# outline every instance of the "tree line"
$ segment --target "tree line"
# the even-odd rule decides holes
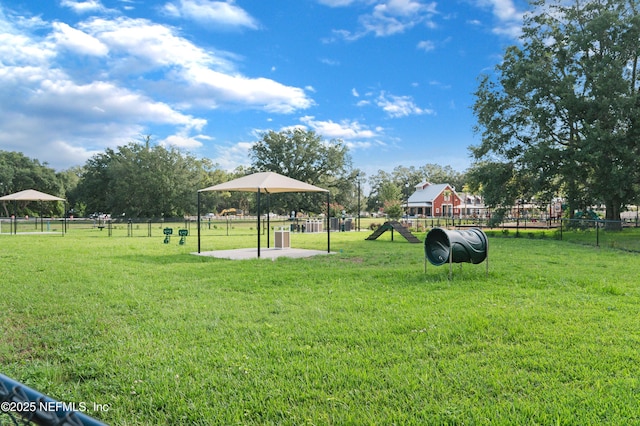
[[[414,186],[428,178],[434,181],[460,182],[463,175],[450,168],[429,164],[419,169],[412,167],[397,167],[391,174],[382,170],[369,178],[360,169],[354,169],[348,147],[340,140],[327,141],[313,131],[294,129],[279,132],[269,131],[250,150],[251,166],[239,167],[232,171],[225,171],[208,159],[199,158],[174,148],[155,144],[150,136],[92,156],[84,165],[57,172],[38,160],[28,158],[21,153],[0,151],[0,192],[5,195],[25,189],[36,189],[68,200],[68,213],[80,217],[96,214],[109,214],[114,218],[172,218],[196,215],[197,209],[197,190],[257,172],[272,171],[330,190],[334,215],[343,211],[356,215],[359,205],[362,211],[376,211],[392,202],[397,203],[408,198]],[[293,211],[314,215],[325,212],[326,198],[306,193],[271,194],[269,202],[270,211],[286,215]],[[204,192],[201,198],[201,212],[218,213],[224,209],[235,208],[248,213],[257,211],[255,194],[239,192]],[[36,207],[26,202],[18,206],[19,214],[63,216],[62,206],[54,203],[45,203]],[[4,217],[13,214],[12,207],[5,203],[2,208]],[[365,185],[371,188],[367,196],[363,190]]]

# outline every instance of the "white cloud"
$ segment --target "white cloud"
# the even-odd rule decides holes
[[[339,7],[351,5],[351,4],[356,2],[358,0],[318,0],[318,3],[331,7]]]
[[[20,66],[38,66],[46,64],[56,55],[54,47],[49,43],[35,41],[12,26],[6,21],[2,21],[3,16],[0,9],[0,58],[3,58],[0,62],[0,70],[5,66],[17,65]]]
[[[324,58],[320,59],[321,64],[322,63],[331,66],[339,66],[341,62],[333,59]]]
[[[369,129],[361,124],[357,121],[342,120],[341,122],[337,123],[331,120],[323,121],[315,120],[315,117],[311,116],[305,116],[300,118],[300,121],[304,123],[324,137],[334,139],[334,138],[347,140],[356,139],[370,139],[378,136],[378,133]]]
[[[192,87],[196,89],[192,92],[192,96],[200,96],[192,101],[202,106],[208,104],[212,109],[222,104],[233,105],[262,109],[269,112],[289,114],[298,110],[308,108],[314,104],[312,100],[307,97],[303,89],[284,85],[273,80],[265,78],[249,78],[239,75],[229,75],[201,67],[192,67],[184,72],[184,76]]]
[[[435,43],[431,41],[426,40],[424,41],[420,41],[417,46],[418,49],[423,50],[426,52],[427,52],[431,51],[435,49]]]
[[[89,84],[79,85],[67,80],[57,81],[44,81],[35,87],[35,91],[31,99],[27,99],[29,106],[34,106],[42,110],[47,110],[52,115],[64,116],[73,120],[82,119],[88,122],[105,120],[142,121],[161,124],[169,124],[183,126],[189,128],[202,129],[207,121],[180,113],[165,103],[155,101],[127,89],[118,87],[111,83],[105,82],[93,82]]]
[[[511,38],[516,38],[520,36],[523,16],[523,12],[518,11],[514,4],[513,0],[477,0],[478,6],[490,8],[498,23],[493,30],[494,33],[507,36]]]
[[[242,27],[252,29],[257,29],[258,25],[255,19],[251,16],[243,9],[237,6],[233,0],[225,1],[197,0],[180,0],[176,3],[166,3],[163,9],[166,14],[173,16],[191,20],[205,24],[212,24],[221,27]]]
[[[321,41],[324,43],[332,43],[341,40],[352,41],[357,40],[365,34],[354,34],[348,30],[336,29],[332,29],[331,32],[332,36],[322,38]]]
[[[121,17],[113,20],[98,18],[81,23],[79,28],[107,45],[113,53],[118,55],[118,63],[122,67],[121,60],[128,65],[137,64],[130,72],[141,72],[140,68],[152,68],[178,66],[188,67],[194,64],[215,67],[222,70],[229,71],[235,68],[231,62],[210,52],[196,46],[189,41],[175,34],[175,30],[170,27],[153,23],[145,19],[133,19]]]
[[[58,22],[54,22],[53,25],[54,32],[51,36],[52,40],[57,46],[61,46],[73,51],[84,55],[97,56],[103,56],[107,55],[109,50],[107,46],[94,37],[79,30],[75,29],[64,23]]]
[[[254,142],[240,142],[230,145],[219,145],[214,147],[217,154],[216,157],[211,159],[213,161],[218,164],[221,168],[228,171],[232,171],[239,166],[250,166],[250,159],[249,154]]]
[[[374,10],[374,14],[393,16],[416,16],[425,11],[432,13],[435,13],[436,3],[434,2],[428,4],[424,4],[419,1],[411,0],[388,0],[375,6]]]
[[[429,80],[429,85],[435,87],[446,90],[450,89],[453,87],[449,84],[445,84],[439,81],[435,80],[431,80],[430,82]]]
[[[434,114],[435,112],[430,109],[426,109],[418,107],[410,96],[395,96],[382,92],[376,100],[376,104],[386,112],[390,117],[395,118],[403,117],[413,115]]]
[[[315,104],[309,94],[316,91],[312,86],[300,87],[289,86],[269,78],[245,76],[237,70],[238,57],[230,53],[201,48],[183,37],[178,29],[146,20],[123,17],[92,17],[75,24],[68,22],[46,22],[38,18],[6,17],[0,7],[0,149],[19,151],[59,168],[82,163],[96,153],[128,142],[137,135],[155,133],[162,128],[161,143],[188,149],[200,149],[208,141],[203,134],[208,122],[198,113],[204,109],[223,108],[230,110],[255,109],[273,113],[286,114],[309,108]],[[365,138],[370,130],[345,123],[337,124],[332,128],[328,122],[316,124],[343,136],[348,128]],[[99,10],[100,2],[65,1],[63,5],[78,11]],[[247,159],[246,145],[239,144],[234,151],[236,165]],[[236,7],[233,2],[225,2],[226,7]]]
[[[331,120],[321,121],[312,116],[304,116],[299,120],[306,125],[290,126],[289,129],[301,128],[305,130],[309,127],[324,138],[335,139],[341,139],[350,150],[365,150],[374,147],[386,146],[386,144],[378,138],[383,137],[384,128],[378,126],[373,130],[355,120],[343,120],[338,123]]]
[[[519,14],[516,9],[514,5],[512,0],[485,0],[492,6],[494,15],[501,21],[509,21],[514,20],[519,18]]]
[[[279,113],[289,113],[310,107],[314,103],[306,94],[304,89],[288,86],[267,78],[250,78],[237,73],[234,63],[227,59],[227,53],[221,55],[200,48],[183,38],[178,36],[172,28],[140,19],[119,18],[115,20],[95,19],[82,24],[81,28],[108,46],[110,50],[121,57],[117,65],[120,72],[133,71],[137,73],[155,70],[166,70],[165,82],[169,80],[183,88],[180,92],[172,88],[173,95],[177,101],[188,107],[198,106],[208,108],[216,108],[226,105],[236,108],[254,108]]]
[[[159,142],[161,146],[172,146],[177,148],[190,150],[191,149],[196,149],[202,147],[203,143],[198,139],[202,139],[203,135],[189,136],[186,131],[184,131],[177,134],[174,134],[167,137]],[[210,139],[205,137],[204,139]]]
[[[145,124],[168,125],[184,129],[185,133],[204,128],[206,121],[177,111],[166,104],[149,99],[141,95],[107,82],[93,82],[89,84],[79,85],[64,79],[59,74],[51,71],[50,75],[57,79],[29,80],[27,72],[19,76],[18,90],[22,96],[11,96],[9,100],[4,96],[8,81],[4,77],[8,74],[0,73],[0,86],[4,100],[0,105],[0,126],[4,131],[0,135],[0,146],[13,148],[33,157],[41,158],[55,165],[56,160],[68,164],[73,160],[80,164],[98,149],[113,143],[124,143],[124,139],[144,132]]]
[[[80,14],[101,11],[106,10],[99,0],[89,0],[81,1],[67,0],[63,0],[59,3],[64,7],[67,7],[71,9]]]
[[[134,4],[138,1],[136,0],[117,0],[121,3],[123,3],[122,8],[127,11],[134,10],[135,8]]]
[[[432,18],[438,13],[436,9],[437,2],[424,3],[418,0],[383,0],[368,3],[374,3],[371,11],[359,17],[360,28],[354,32],[346,30],[333,30],[333,37],[324,41],[328,42],[340,39],[351,41],[361,38],[369,34],[373,34],[378,37],[384,37],[402,33],[420,24],[432,28],[436,26]],[[330,1],[325,0],[320,3],[333,7],[350,5],[352,2],[338,0]]]
[[[79,165],[84,163],[89,158],[104,151],[98,149],[92,150],[79,145],[74,145],[62,140],[55,140],[47,146],[47,145],[38,148],[53,153],[47,159],[53,167],[60,165],[75,164]],[[39,156],[33,155],[34,159]]]
[[[30,28],[19,28],[5,20],[0,16],[0,26],[4,30],[0,35],[0,55],[4,58],[0,65],[0,131],[0,145],[2,149],[19,151],[57,167],[83,163],[87,158],[108,146],[125,143],[134,135],[145,133],[147,125],[159,125],[177,128],[185,135],[202,129],[206,124],[206,120],[183,113],[168,104],[122,86],[114,82],[89,78],[83,83],[75,82],[56,55],[63,48],[95,55],[106,55],[107,46],[96,38],[64,24],[56,23],[51,25],[52,32],[41,39],[28,33]]]

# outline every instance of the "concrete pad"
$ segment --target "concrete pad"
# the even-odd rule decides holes
[[[269,248],[260,248],[260,259],[275,259],[280,257],[299,258],[304,258],[319,255],[335,254],[334,252],[328,253],[327,251],[290,248],[283,249]],[[254,259],[257,258],[257,248],[244,248],[241,249],[209,251],[197,253],[197,252],[191,253],[195,255],[219,258],[234,260]]]

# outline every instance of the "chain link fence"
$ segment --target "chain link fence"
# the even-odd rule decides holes
[[[617,249],[635,252],[640,252],[640,230],[637,221],[624,220],[618,221],[596,219],[562,219],[562,225],[559,229],[559,239],[569,242],[600,247],[612,248]]]
[[[27,386],[4,375],[0,374],[0,425],[31,425],[54,426],[104,426],[105,424],[81,412],[92,408],[86,403],[64,403],[53,399]]]

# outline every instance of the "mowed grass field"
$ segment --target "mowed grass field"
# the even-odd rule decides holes
[[[428,266],[424,273],[424,245],[408,243],[396,233],[392,242],[388,232],[375,241],[364,241],[370,232],[331,233],[332,254],[303,259],[235,261],[194,256],[197,247],[195,235],[179,246],[177,235],[166,245],[159,230],[154,229],[154,237],[109,236],[97,229],[72,230],[66,235],[0,235],[0,372],[60,401],[88,405],[87,414],[112,425],[239,424],[325,425],[330,424],[483,424],[600,425],[640,424],[640,255],[604,247],[598,248],[545,239],[490,238],[488,277],[484,265],[453,265],[453,280],[448,280],[449,266]],[[253,247],[257,236],[245,236],[206,235],[201,250]],[[292,247],[326,250],[326,234],[292,234]]]

